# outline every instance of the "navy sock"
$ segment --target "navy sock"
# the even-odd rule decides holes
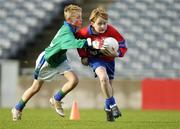
[[[61,101],[66,94],[61,90],[59,91],[54,95],[54,99],[57,101]]]
[[[22,111],[25,106],[26,102],[21,99],[15,106],[15,110],[16,109],[20,111]]]
[[[111,97],[106,99],[105,104],[105,109],[109,109],[110,111],[110,106],[117,104],[116,103],[114,97],[113,96]]]

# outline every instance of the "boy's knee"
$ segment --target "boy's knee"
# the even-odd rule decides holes
[[[31,91],[34,93],[36,93],[40,90],[43,83],[44,82],[40,82],[36,81],[37,82],[34,82],[31,88]]]
[[[37,87],[33,87],[31,88],[33,93],[37,93],[40,89],[40,87],[36,86]]]
[[[77,77],[74,81],[74,85],[77,85],[79,83],[79,79]]]
[[[100,82],[103,84],[105,84],[109,81],[108,77],[104,76],[100,78]]]
[[[79,83],[79,79],[76,77],[70,80],[72,84],[74,87]]]

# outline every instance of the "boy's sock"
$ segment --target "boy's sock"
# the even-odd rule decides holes
[[[66,94],[61,90],[59,91],[54,95],[54,99],[57,101],[61,101],[62,99]]]
[[[26,104],[26,102],[25,101],[21,99],[15,106],[15,109],[21,111],[22,111]]]
[[[116,103],[114,97],[113,96],[111,97],[106,99],[105,104],[105,109],[110,110],[110,105],[115,105]]]

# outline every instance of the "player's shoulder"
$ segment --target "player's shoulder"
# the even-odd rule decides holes
[[[124,40],[124,38],[120,32],[112,25],[108,24],[108,32],[109,32],[112,34],[110,35],[114,35],[113,36],[116,40],[120,41]]]
[[[117,31],[116,27],[112,26],[114,25],[108,24],[107,28],[110,30],[116,30]]]
[[[70,31],[69,27],[65,25],[63,25],[59,28],[58,32],[62,32],[60,33]]]
[[[112,25],[108,24],[107,27],[106,34],[109,35],[113,35],[120,34]]]

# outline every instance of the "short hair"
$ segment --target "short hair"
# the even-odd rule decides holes
[[[89,19],[89,21],[94,22],[96,21],[98,17],[102,17],[103,19],[108,20],[108,15],[106,11],[103,7],[99,7],[95,9],[91,12]]]
[[[72,15],[77,12],[82,12],[82,8],[76,5],[71,4],[67,6],[65,6],[64,10],[64,14],[65,20],[66,20],[72,16],[70,15]]]

